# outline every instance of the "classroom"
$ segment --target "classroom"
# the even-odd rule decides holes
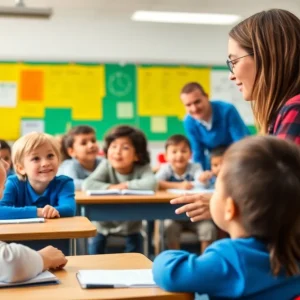
[[[149,299],[266,299],[300,300],[300,245],[299,241],[300,205],[297,200],[300,194],[300,6],[296,0],[243,2],[215,0],[206,2],[194,0],[0,0],[0,127],[0,297],[4,299]]]

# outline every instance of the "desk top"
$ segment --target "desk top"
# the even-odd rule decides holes
[[[64,239],[83,238],[92,237],[96,235],[96,229],[94,225],[85,217],[72,217],[68,218],[45,219],[45,223],[12,224],[0,224],[0,240],[5,241],[45,240],[54,239]]]
[[[142,254],[134,253],[128,253],[124,254],[95,255],[87,256],[76,256],[68,257],[68,263],[64,270],[56,271],[52,272],[60,279],[61,283],[58,285],[38,286],[0,289],[1,299],[8,299],[12,300],[21,299],[68,299],[81,300],[94,299],[116,299],[120,300],[129,299],[166,300],[193,300],[193,294],[181,293],[171,293],[164,291],[159,288],[138,288],[106,289],[81,289],[76,277],[76,272],[81,269],[140,269],[151,268],[152,262]]]
[[[165,191],[159,191],[152,195],[111,195],[89,196],[84,192],[80,191],[76,191],[75,195],[76,203],[79,204],[106,204],[123,203],[121,202],[130,203],[169,203],[171,199],[173,199],[181,195],[172,194]]]

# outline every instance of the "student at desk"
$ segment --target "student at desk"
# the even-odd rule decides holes
[[[61,268],[67,263],[67,260],[61,251],[51,246],[45,247],[39,251],[35,251],[23,245],[14,243],[8,244],[0,241],[0,282],[15,282],[28,280],[36,276],[44,270],[50,269]],[[6,162],[1,159],[0,162],[0,198],[2,197],[6,176],[6,169],[10,168]]]
[[[257,300],[274,299],[293,299],[300,294],[300,242],[299,235],[300,213],[300,147],[290,141],[268,136],[258,136],[245,139],[230,146],[225,154],[223,163],[216,182],[216,189],[210,202],[210,209],[213,220],[220,228],[229,233],[230,238],[222,239],[209,246],[203,254],[199,256],[183,251],[176,250],[163,252],[155,258],[153,266],[154,280],[160,287],[173,292],[191,292],[208,295],[212,299],[253,299]]]
[[[63,137],[61,143],[61,147],[62,155],[65,159],[60,166],[58,171],[58,175],[65,175],[71,177],[74,181],[75,186],[76,190],[81,190],[83,181],[96,169],[99,164],[101,160],[98,156],[99,150],[97,143],[95,130],[91,126],[81,125],[73,128]]]
[[[167,163],[162,165],[156,175],[160,189],[166,189],[170,188],[177,189],[187,189],[187,190],[200,185],[198,179],[203,171],[199,164],[189,162],[192,154],[189,140],[184,135],[172,135],[166,142],[165,147],[165,156]],[[183,229],[187,229],[196,233],[200,242],[200,251],[203,252],[207,246],[217,239],[217,228],[211,220],[205,220],[195,223],[188,221],[166,220],[165,222],[167,245],[169,249],[180,249],[180,236]]]
[[[102,190],[109,189],[124,189],[147,190],[155,190],[156,186],[156,181],[149,164],[150,160],[147,148],[147,141],[145,135],[139,130],[130,126],[119,126],[114,128],[106,135],[104,151],[107,158],[102,161],[97,168],[83,183],[83,189],[98,189]],[[126,236],[126,247],[125,252],[142,252],[142,238],[140,233],[142,222],[138,221],[123,222],[113,221],[113,215],[111,222],[95,222],[98,232],[97,236],[90,241],[89,254],[102,254],[105,250],[106,242],[108,234],[114,234]]]
[[[0,202],[0,219],[16,219],[42,217],[47,218],[70,217],[75,215],[74,183],[71,178],[64,176],[56,176],[60,157],[59,146],[54,138],[46,134],[33,132],[26,135],[17,140],[13,146],[12,153],[13,164],[17,175],[10,176],[7,180],[2,200]]]

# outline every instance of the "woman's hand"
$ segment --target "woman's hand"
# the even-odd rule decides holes
[[[193,222],[201,221],[202,220],[211,219],[211,213],[210,215],[209,205],[212,195],[211,193],[209,194],[204,194],[186,195],[173,199],[169,202],[172,204],[184,204],[184,205],[177,209],[175,211],[176,214],[186,213],[186,214],[190,219]]]

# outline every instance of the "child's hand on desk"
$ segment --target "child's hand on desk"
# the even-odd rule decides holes
[[[68,261],[64,255],[59,249],[55,248],[52,246],[48,246],[38,251],[41,256],[43,260],[44,266],[43,270],[54,269],[60,269],[64,267]]]
[[[53,218],[59,218],[60,216],[58,211],[53,207],[49,205],[47,205],[43,208],[38,208],[37,213],[38,217],[42,217],[50,219]]]
[[[213,173],[210,171],[203,171],[205,172],[201,173],[198,179],[200,182],[205,183],[210,179],[213,177]]]
[[[183,189],[188,190],[193,188],[194,186],[192,182],[188,181],[182,181],[184,182],[180,182],[179,185],[179,189]]]
[[[120,190],[124,189],[128,189],[128,185],[127,182],[122,182],[124,183],[114,184],[111,185],[107,188],[110,189],[120,189]]]

